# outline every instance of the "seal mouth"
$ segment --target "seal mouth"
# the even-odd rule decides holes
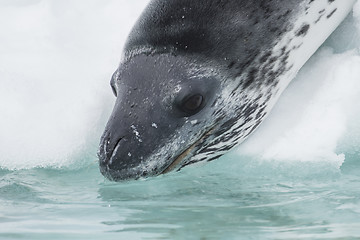
[[[103,142],[98,153],[100,165],[100,172],[107,178],[114,181],[120,181],[134,179],[144,178],[169,173],[169,172],[178,169],[179,171],[181,167],[188,165],[187,159],[189,159],[196,154],[197,150],[202,149],[200,146],[204,144],[205,142],[214,131],[217,125],[213,125],[198,137],[198,139],[189,146],[178,155],[175,155],[172,161],[168,157],[168,164],[162,166],[151,163],[142,162],[142,163],[135,165],[128,165],[124,168],[118,167],[115,162],[118,151],[121,149],[121,144],[128,141],[126,137],[119,137],[110,147],[110,142],[108,137],[103,137]]]
[[[172,171],[179,166],[188,155],[200,144],[209,136],[210,136],[215,129],[216,126],[213,126],[207,131],[196,141],[185,150],[178,156],[175,159],[168,167],[159,174],[165,174]]]

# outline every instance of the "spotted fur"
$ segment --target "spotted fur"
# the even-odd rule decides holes
[[[126,44],[122,63],[112,79],[112,86],[119,94],[114,110],[102,139],[99,152],[101,170],[104,175],[115,180],[157,175],[197,162],[214,160],[242,142],[261,124],[271,110],[281,94],[303,65],[348,14],[356,0],[261,0],[257,1],[235,0],[153,0],[135,25]],[[209,96],[204,108],[198,113],[186,116],[178,112],[174,104],[182,88],[190,88],[194,82],[202,83],[192,86],[200,90],[204,88]]]

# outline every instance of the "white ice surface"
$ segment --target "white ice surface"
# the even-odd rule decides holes
[[[0,167],[11,169],[42,167],[58,167],[67,166],[80,159],[93,159],[96,165],[96,154],[99,138],[113,106],[114,101],[109,84],[110,77],[120,61],[122,46],[131,27],[148,0],[86,0],[64,1],[47,0],[1,0],[0,5]],[[331,161],[340,166],[346,156],[347,149],[357,149],[360,142],[360,38],[358,34],[360,30],[360,6],[358,2],[354,8],[354,18],[346,21],[341,27],[304,67],[296,78],[286,90],[271,114],[252,137],[232,153],[236,155],[274,161]]]

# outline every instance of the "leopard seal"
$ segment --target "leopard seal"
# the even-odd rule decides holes
[[[149,4],[133,28],[126,43],[121,63],[111,79],[111,86],[116,97],[114,108],[101,139],[98,155],[101,174],[112,180],[118,181],[153,176],[179,169],[192,163],[214,160],[242,142],[255,130],[268,114],[281,94],[303,65],[341,22],[351,10],[356,0],[264,0],[256,1],[234,0],[153,0]]]

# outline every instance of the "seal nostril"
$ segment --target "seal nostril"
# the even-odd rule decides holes
[[[116,153],[124,138],[123,136],[118,138],[119,139],[113,138],[112,138],[111,134],[106,133],[102,138],[99,149],[98,155],[100,162],[101,165],[108,165],[112,164],[112,160]]]
[[[107,147],[106,152],[106,160],[105,160],[108,165],[110,165],[112,164],[114,159],[115,159],[118,152],[118,149],[123,145],[120,143],[127,140],[123,137],[121,137],[115,141],[111,141],[110,138],[107,143],[105,143]]]
[[[112,161],[113,157],[116,155],[117,151],[120,146],[120,142],[121,142],[123,138],[122,137],[120,138],[119,139],[114,146],[114,148],[111,154],[110,161]],[[111,162],[110,163],[111,165]]]
[[[119,146],[119,144],[123,139],[123,137],[122,137],[120,138],[119,139],[116,143],[115,146],[115,148]]]

